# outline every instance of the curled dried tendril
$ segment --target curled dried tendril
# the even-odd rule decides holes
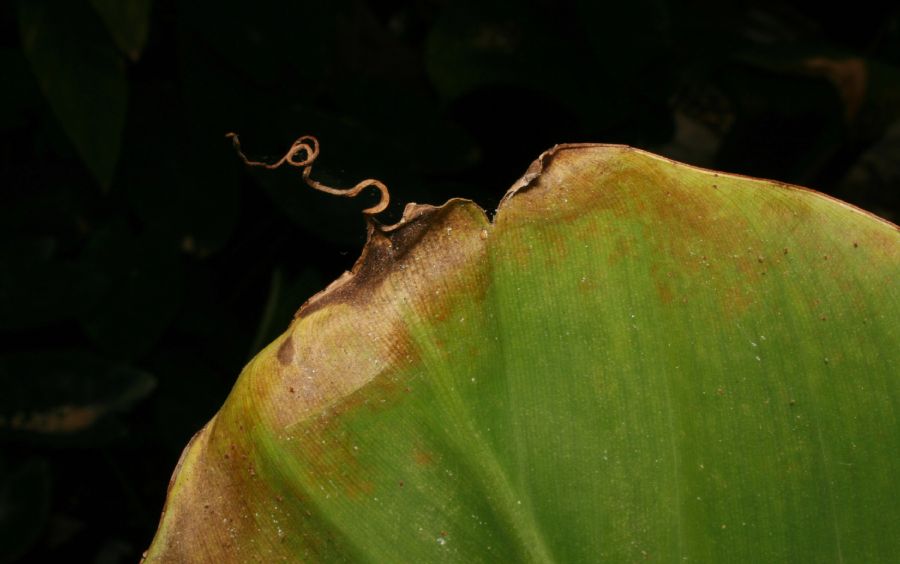
[[[290,166],[303,168],[302,177],[306,184],[312,188],[330,194],[345,197],[354,197],[367,187],[376,187],[380,193],[380,201],[374,206],[364,209],[363,213],[369,215],[375,215],[385,210],[388,206],[390,198],[386,185],[376,179],[367,179],[360,182],[353,187],[345,189],[330,187],[315,180],[310,177],[312,166],[319,154],[319,144],[316,138],[309,135],[305,135],[297,139],[283,157],[274,163],[269,163],[249,160],[242,151],[237,133],[228,133],[225,137],[231,139],[237,153],[243,162],[249,166],[263,167],[269,169],[276,169],[286,164]]]

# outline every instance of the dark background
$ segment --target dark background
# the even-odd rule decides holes
[[[557,143],[590,141],[630,144],[703,166],[811,186],[896,221],[900,170],[900,12],[853,4],[640,0],[610,3],[568,0],[516,4],[491,0],[370,3],[352,0],[291,1],[25,0],[0,5],[0,413],[0,561],[136,562],[153,536],[171,472],[185,443],[220,406],[244,363],[285,328],[299,304],[351,266],[365,241],[362,208],[374,204],[374,193],[350,201],[318,194],[303,185],[296,169],[273,172],[243,168],[223,134],[238,130],[251,157],[279,157],[301,133],[319,136],[323,149],[313,177],[343,187],[372,176],[389,184],[394,202],[383,221],[394,222],[407,201],[438,204],[453,196],[469,197],[490,210],[539,153]]]

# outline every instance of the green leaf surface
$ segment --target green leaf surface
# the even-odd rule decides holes
[[[119,153],[127,103],[127,85],[123,61],[106,35],[100,22],[90,8],[79,3],[54,0],[28,0],[19,3],[19,26],[24,53],[29,62],[43,94],[83,162],[104,189],[111,185]]]
[[[440,207],[410,206],[397,226],[372,226],[368,243],[356,267],[306,303],[288,329],[247,365],[224,406],[186,448],[170,485],[168,501],[146,561],[595,562],[889,562],[900,550],[898,391],[900,236],[896,227],[843,203],[798,187],[692,168],[624,146],[566,145],[545,153],[510,190],[492,222],[471,202],[455,199]]]

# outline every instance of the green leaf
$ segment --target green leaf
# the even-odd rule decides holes
[[[119,49],[133,61],[138,61],[146,43],[149,30],[151,4],[151,0],[90,0],[93,8],[101,18]]]
[[[19,25],[23,49],[45,98],[85,164],[103,188],[108,189],[112,181],[119,153],[127,103],[127,86],[123,61],[107,38],[101,24],[90,10],[79,3],[50,0],[28,0],[19,3]]]
[[[896,227],[841,202],[801,188],[697,169],[619,145],[567,145],[545,153],[507,195],[492,223],[471,201],[453,200],[441,207],[410,206],[398,226],[371,228],[370,239],[356,268],[306,303],[288,330],[247,365],[223,408],[187,446],[170,485],[168,501],[146,561],[288,561],[621,562],[649,560],[677,562],[884,562],[900,551],[898,391],[900,236]]]

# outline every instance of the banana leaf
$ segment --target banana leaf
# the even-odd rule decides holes
[[[289,328],[246,366],[223,408],[189,443],[174,473],[158,531],[145,557],[146,562],[368,561],[377,562],[887,562],[900,555],[900,293],[900,235],[895,225],[805,188],[694,168],[625,146],[561,145],[543,154],[508,192],[492,220],[474,203],[456,198],[439,207],[410,204],[397,225],[370,223],[368,241],[355,267],[302,306]]]

